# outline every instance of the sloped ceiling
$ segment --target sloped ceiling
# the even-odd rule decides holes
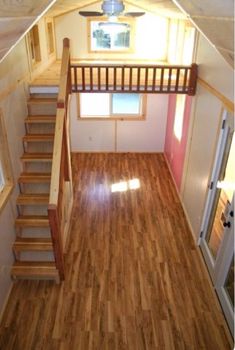
[[[180,8],[193,23],[199,31],[203,33],[211,43],[221,54],[228,63],[234,68],[234,0],[173,0],[176,5]]]
[[[188,17],[194,24],[209,40],[221,54],[229,64],[233,66],[234,62],[234,2],[233,0],[144,0],[127,0],[125,3],[136,6],[143,10],[160,15],[171,17],[183,18]],[[86,0],[7,0],[0,0],[0,61],[3,59],[15,44],[44,13],[48,16],[52,17],[60,15],[75,9],[80,9],[89,5],[100,3],[102,1]]]

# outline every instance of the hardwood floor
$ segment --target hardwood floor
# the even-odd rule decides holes
[[[215,350],[232,349],[231,339],[215,294],[210,285],[209,278],[189,230],[165,162],[163,155],[131,154],[75,154],[72,161],[74,174],[75,196],[72,229],[66,256],[66,279],[61,286],[48,281],[17,281],[14,286],[0,327],[0,350],[52,350],[84,350],[95,349],[100,350],[185,349],[202,349]],[[111,192],[111,184],[126,182],[127,191],[122,192]],[[131,179],[140,179],[140,188],[130,189]]]

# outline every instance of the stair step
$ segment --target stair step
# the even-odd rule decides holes
[[[49,195],[47,194],[35,194],[29,193],[31,194],[20,194],[17,199],[16,204],[19,205],[41,205],[48,204],[49,202]]]
[[[13,245],[13,249],[15,252],[26,251],[52,251],[53,249],[52,243],[51,239],[47,238],[26,238],[18,237],[14,243]]]
[[[16,261],[13,265],[11,271],[12,276],[15,278],[42,278],[57,279],[59,278],[57,269],[54,262],[49,262],[21,261]]]
[[[24,136],[23,139],[24,142],[49,142],[47,141],[51,142],[54,141],[54,134],[28,134]]]
[[[24,162],[51,162],[52,160],[52,153],[24,153],[21,159]]]
[[[21,173],[21,174],[18,180],[18,183],[50,183],[51,179],[51,173]]]
[[[25,123],[27,124],[31,124],[38,123],[38,124],[45,123],[55,123],[56,119],[56,116],[54,115],[47,115],[49,116],[45,115],[46,116],[42,115],[38,115],[32,116],[30,115],[25,119]]]
[[[15,226],[18,227],[22,228],[25,227],[49,227],[49,221],[48,216],[40,215],[19,215],[15,221]]]
[[[31,97],[27,102],[28,105],[46,104],[50,104],[55,103],[56,105],[57,101],[57,98],[33,98]]]

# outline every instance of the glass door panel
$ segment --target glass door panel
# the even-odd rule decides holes
[[[233,194],[235,187],[235,170],[235,139],[234,134],[228,135],[227,145],[224,154],[221,168],[219,178],[216,184],[216,191],[214,199],[209,222],[206,235],[206,242],[215,261],[223,239],[225,231],[225,227],[228,225],[227,221]]]
[[[225,285],[224,287],[228,297],[233,307],[234,307],[234,254],[233,257],[228,273],[225,283]]]

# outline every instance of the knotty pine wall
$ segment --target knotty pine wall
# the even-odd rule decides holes
[[[76,96],[72,95],[71,108],[71,147],[73,152],[143,152],[163,152],[164,148],[166,123],[167,117],[168,95],[166,94],[161,95],[153,94],[148,94],[147,99],[146,119],[139,121],[114,121],[100,120],[96,121],[88,120],[78,120],[77,113]]]
[[[187,59],[184,45],[188,40],[187,33],[189,29],[188,22],[181,19],[170,19],[166,17],[161,17],[147,12],[144,16],[135,19],[136,27],[134,38],[134,51],[130,53],[92,52],[89,51],[88,33],[87,19],[79,15],[77,10],[75,10],[63,15],[56,17],[54,21],[55,25],[55,30],[57,58],[61,60],[62,50],[62,42],[64,37],[68,37],[71,41],[71,55],[72,59],[122,60],[120,61],[131,60],[148,60],[156,62],[159,61],[169,62],[172,64],[191,64],[188,60],[191,54],[187,51]],[[100,11],[100,4],[93,4],[92,6],[88,6],[82,10]],[[142,11],[137,7],[131,6],[127,4],[125,11]],[[170,29],[173,36],[169,33]],[[194,41],[192,37],[192,46]]]
[[[10,273],[11,267],[14,259],[12,251],[12,245],[15,239],[15,231],[14,222],[17,215],[16,206],[16,200],[19,191],[18,189],[17,180],[22,170],[20,158],[23,152],[22,138],[25,133],[24,120],[27,115],[28,83],[29,78],[34,76],[38,72],[45,68],[55,57],[48,56],[44,22],[43,18],[39,23],[39,33],[41,41],[41,55],[42,61],[33,70],[30,64],[27,56],[28,48],[25,37],[22,39],[5,59],[0,64],[0,108],[2,111],[6,128],[14,180],[14,189],[6,205],[0,213],[0,318],[12,284]]]

